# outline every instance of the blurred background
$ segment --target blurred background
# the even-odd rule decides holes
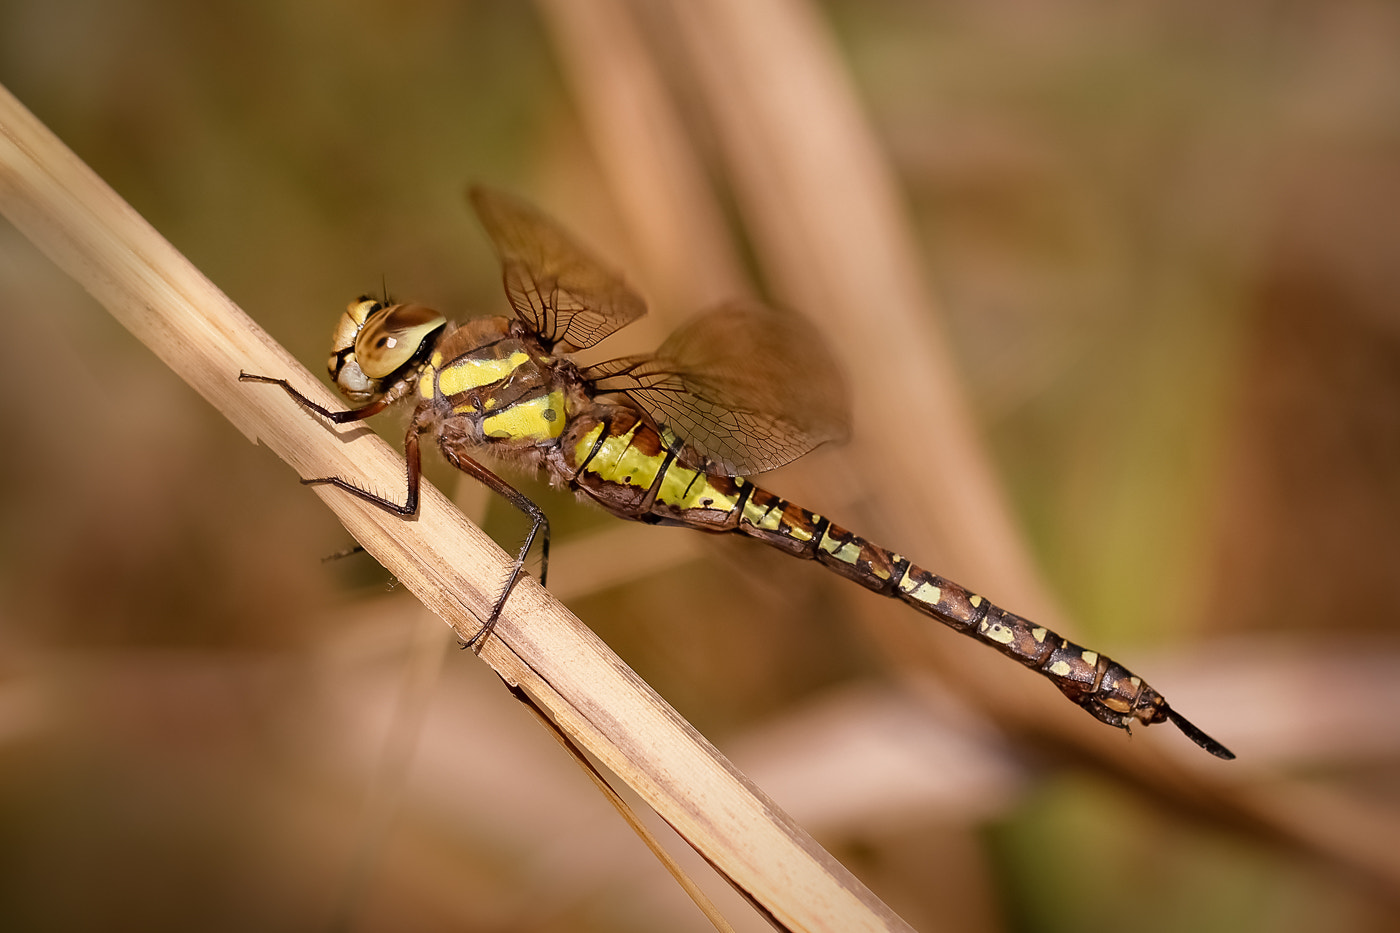
[[[919,930],[1390,930],[1400,911],[1400,50],[1400,7],[1376,0],[1308,4],[927,2],[466,2],[246,4],[0,0],[0,81],[291,353],[320,374],[333,320],[351,297],[383,288],[459,316],[506,311],[494,256],[461,197],[471,181],[516,190],[559,218],[649,295],[652,316],[604,346],[612,355],[652,348],[694,309],[745,291],[809,315],[842,356],[854,403],[854,438],[770,475],[764,485],[1131,666],[1240,759],[1225,765],[1164,726],[1127,737],[1093,723],[1036,676],[898,605],[755,543],[620,523],[524,477],[557,531],[550,589],[892,908]],[[331,515],[273,454],[248,442],[9,226],[0,221],[0,388],[8,402],[0,502],[0,925],[9,930],[703,930],[710,926],[496,677],[366,556],[321,562],[352,542]],[[510,549],[525,530],[510,508],[463,489],[460,499]],[[769,927],[710,873],[701,881],[739,930]],[[450,491],[458,477],[434,460],[429,476]],[[380,431],[398,444],[404,420],[385,415]]]

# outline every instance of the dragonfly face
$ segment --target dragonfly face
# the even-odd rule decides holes
[[[333,334],[328,370],[335,385],[352,402],[363,404],[373,401],[385,391],[387,381],[415,360],[421,360],[446,326],[446,317],[423,305],[403,304],[386,305],[368,296],[362,296],[349,304],[339,320]]]
[[[408,489],[402,506],[337,476],[303,481],[330,484],[399,515],[413,515],[418,505],[420,437],[433,437],[448,460],[512,502],[534,520],[501,598],[473,642],[491,632],[537,531],[548,566],[548,524],[540,508],[474,458],[482,448],[508,454],[623,519],[746,535],[797,557],[816,561],[869,589],[893,598],[1039,672],[1096,719],[1119,728],[1171,721],[1199,746],[1224,759],[1234,755],[1171,709],[1161,695],[1125,668],[916,565],[907,559],[740,477],[772,469],[846,434],[849,415],[838,371],[825,348],[801,323],[747,303],[728,304],[697,317],[666,340],[656,352],[579,367],[564,357],[599,342],[645,313],[645,303],[618,274],[594,257],[544,214],[511,196],[477,189],[471,200],[502,261],[506,291],[516,316],[475,318],[452,330],[439,312],[414,304],[385,304],[367,297],[351,303],[336,327],[329,371],[340,392],[362,406],[342,413],[320,408],[282,379],[244,375],[244,380],[276,383],[308,409],[338,424],[359,420],[411,396],[417,405],[405,441]]]

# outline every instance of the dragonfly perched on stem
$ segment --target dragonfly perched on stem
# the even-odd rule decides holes
[[[783,465],[846,433],[849,418],[836,367],[820,340],[791,318],[749,303],[731,303],[702,314],[675,332],[656,352],[581,366],[568,359],[646,314],[646,303],[624,280],[535,207],[503,193],[475,187],[469,197],[499,255],[513,317],[478,317],[456,326],[431,308],[361,297],[349,305],[337,324],[327,369],[340,392],[359,407],[336,412],[317,405],[281,378],[241,373],[240,380],[280,385],[302,407],[335,424],[355,423],[411,398],[416,406],[406,435],[407,489],[403,503],[380,496],[338,476],[302,480],[307,484],[330,484],[390,512],[409,517],[417,511],[421,478],[421,438],[432,435],[449,462],[495,491],[530,518],[532,524],[492,612],[469,643],[478,646],[494,627],[536,537],[542,540],[541,583],[548,568],[549,526],[543,510],[473,456],[484,449],[538,471],[623,519],[746,535],[799,558],[812,559],[875,592],[895,598],[1037,671],[1099,721],[1120,728],[1171,721],[1196,744],[1222,759],[1235,755],[1175,711],[1143,680],[1105,655],[1081,647],[743,478]]]

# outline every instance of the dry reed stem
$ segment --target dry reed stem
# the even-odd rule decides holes
[[[858,423],[848,450],[853,472],[886,493],[872,496],[881,533],[916,560],[975,586],[998,603],[1072,637],[1075,633],[1046,590],[1001,487],[938,325],[939,311],[926,285],[896,179],[846,77],[834,44],[809,3],[778,0],[756,6],[737,0],[718,0],[705,4],[669,4],[683,46],[686,74],[703,100],[763,267],[782,301],[820,320],[852,377]],[[1123,768],[1145,769],[1140,747],[1125,757],[1123,738],[1054,699],[1040,679],[1019,673],[986,648],[940,633],[928,638],[926,621],[883,613],[866,626],[906,668],[935,668],[1014,732],[1106,759],[1133,757]],[[1153,741],[1171,734],[1159,729]]]
[[[747,291],[742,270],[700,160],[684,130],[684,116],[673,107],[660,68],[648,50],[646,34],[622,0],[593,0],[585,5],[568,0],[539,0],[538,4],[594,152],[631,237],[654,313],[678,315],[734,298]]]
[[[999,602],[1073,635],[1042,582],[1008,505],[957,379],[958,368],[935,326],[936,307],[922,278],[911,229],[894,178],[820,17],[805,0],[712,0],[708,4],[670,3],[693,58],[697,83],[715,120],[728,168],[763,261],[783,295],[798,307],[821,314],[856,375],[876,374],[879,385],[855,385],[879,397],[857,407],[867,419],[854,446],[864,475],[884,477],[903,507],[884,516],[900,542],[936,553],[955,542],[954,573],[989,582]],[[972,645],[955,655],[970,675],[957,679],[997,713],[999,720],[1043,737],[1058,747],[1208,825],[1226,826],[1326,859],[1353,877],[1400,896],[1400,850],[1393,843],[1396,820],[1342,793],[1281,780],[1263,787],[1198,756],[1190,768],[1138,741],[1131,744],[1059,701],[1036,678],[1021,677],[988,651]],[[1165,729],[1165,737],[1185,749],[1187,741]]]
[[[719,201],[690,146],[681,109],[659,81],[663,55],[676,82],[689,84],[708,114],[762,264],[781,301],[820,322],[854,381],[857,417],[855,437],[841,454],[853,461],[848,473],[899,491],[899,500],[877,517],[888,541],[957,578],[986,582],[999,602],[1063,630],[1016,527],[935,326],[936,308],[928,295],[893,178],[821,25],[807,6],[797,2],[634,5],[608,0],[581,8],[560,0],[541,0],[542,9],[599,162],[618,199],[630,181],[642,176],[655,196],[627,215],[634,242],[650,244],[661,218],[713,217]],[[889,649],[892,658],[924,658],[974,693],[1005,722],[1057,739],[1068,733],[1104,748],[1117,739],[1064,704],[1045,703],[1044,683],[1011,669],[984,648],[938,633],[931,648],[923,619],[871,629],[879,637],[904,642]],[[697,265],[732,253],[734,247],[712,241],[723,234],[707,222],[686,231],[699,245]],[[594,67],[603,36],[610,36],[606,66]],[[648,205],[655,216],[636,219]]]
[[[999,602],[1072,634],[1042,583],[1006,502],[955,376],[957,369],[935,326],[936,308],[922,277],[912,235],[894,180],[830,41],[812,6],[799,0],[713,0],[704,4],[629,5],[613,0],[587,6],[593,17],[562,0],[543,0],[540,4],[568,71],[605,174],[617,190],[645,172],[660,215],[675,217],[677,202],[694,203],[700,171],[691,156],[669,163],[666,154],[685,150],[678,107],[654,86],[656,71],[624,10],[653,23],[650,54],[658,54],[657,31],[670,29],[688,54],[670,64],[703,98],[761,263],[783,301],[822,321],[855,378],[861,422],[850,448],[860,473],[899,491],[902,508],[880,517],[901,545],[945,561],[968,579],[992,582]],[[958,684],[977,694],[1003,724],[1078,763],[1092,763],[1130,787],[1200,821],[1321,856],[1357,876],[1392,889],[1400,882],[1400,851],[1386,842],[1391,819],[1367,825],[1369,809],[1340,795],[1279,781],[1264,789],[1212,760],[1194,769],[1088,720],[1040,683],[979,646],[944,637],[935,647],[905,643],[890,653],[907,659],[947,651],[963,671]],[[623,121],[607,98],[617,87],[648,87],[645,109],[629,106]],[[607,80],[590,73],[603,37],[626,36],[620,48],[609,41]],[[634,223],[634,240],[645,241],[653,219]],[[705,223],[693,233],[703,242],[715,232]],[[711,246],[701,256],[722,254]]]
[[[354,475],[381,489],[402,488],[403,459],[366,430],[338,434],[300,409],[276,388],[238,383],[239,371],[288,375],[312,398],[335,407],[330,394],[10,95],[0,87],[0,211],[250,439],[263,442],[304,476]],[[524,688],[573,740],[620,777],[735,885],[791,930],[907,930],[904,923],[798,828],[540,586],[526,578],[518,585],[482,655],[508,683]],[[422,601],[465,638],[475,631],[505,577],[507,557],[436,491],[426,487],[417,518],[405,521],[333,490],[316,490],[359,542]]]
[[[781,302],[820,319],[851,373],[860,419],[851,449],[863,476],[891,478],[900,492],[901,510],[880,517],[903,546],[935,553],[956,542],[956,553],[939,560],[955,577],[996,582],[1000,600],[1056,627],[1059,614],[1040,580],[972,416],[950,350],[937,327],[938,311],[927,286],[898,184],[859,103],[832,40],[815,10],[800,0],[777,0],[757,5],[738,0],[718,0],[705,4],[671,3],[697,89],[713,119],[728,172],[763,266]]]

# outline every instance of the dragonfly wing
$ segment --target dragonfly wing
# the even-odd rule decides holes
[[[489,189],[474,186],[468,195],[502,262],[504,282],[508,298],[520,319],[544,341],[564,353],[589,347],[647,313],[645,302],[621,276],[576,243],[557,223],[523,200]]]
[[[739,476],[779,468],[825,442],[845,439],[849,432],[849,405],[844,382],[830,354],[818,336],[797,319],[751,304],[727,304],[697,317],[674,333],[654,355],[614,360],[588,368],[583,374],[601,392],[623,392],[653,420],[671,430],[682,443],[681,462],[693,468]]]

